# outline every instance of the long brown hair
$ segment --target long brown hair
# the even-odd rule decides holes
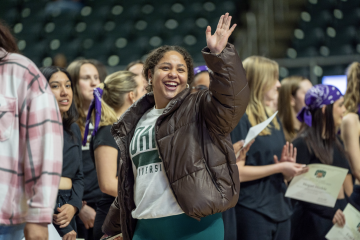
[[[322,108],[311,110],[312,120],[312,126],[310,127],[304,123],[297,137],[303,137],[308,149],[310,153],[314,153],[317,158],[324,164],[332,165],[333,159],[334,146],[338,148],[342,153],[346,155],[342,146],[339,140],[336,135],[336,131],[333,116],[333,104],[325,106],[325,111],[323,114]],[[323,129],[325,129],[325,134],[323,138]]]
[[[19,52],[16,41],[10,30],[10,29],[1,19],[0,22],[0,47],[4,49],[6,51],[10,53],[17,53]],[[1,58],[0,58],[1,61],[3,59]]]
[[[291,97],[295,97],[298,90],[299,90],[301,81],[308,80],[301,76],[289,76],[291,77],[284,78],[281,83],[281,87],[279,90],[279,97],[278,102],[281,103],[278,107],[278,114],[279,118],[283,125],[283,129],[286,141],[292,141],[295,137],[298,131],[294,127],[294,123],[293,119],[291,101]]]
[[[272,110],[264,105],[264,94],[275,84],[278,79],[279,73],[278,71],[279,67],[276,62],[264,57],[258,56],[252,56],[247,58],[243,61],[243,65],[246,72],[246,77],[248,81],[251,90],[250,95],[250,100],[246,109],[246,113],[252,126],[254,126],[264,121],[273,114]],[[259,135],[270,135],[271,133],[270,128],[268,125]],[[281,129],[276,117],[271,121],[276,129]]]
[[[92,61],[84,59],[82,60],[78,60],[74,61],[68,66],[67,70],[74,84],[74,95],[75,105],[77,109],[79,114],[79,119],[78,117],[77,123],[79,126],[82,136],[82,140],[84,137],[85,125],[86,117],[85,113],[83,110],[83,99],[80,93],[81,92],[79,87],[80,71],[81,66],[85,64],[92,64],[96,68]]]
[[[346,93],[344,97],[344,104],[347,110],[347,113],[351,112],[355,114],[358,110],[358,106],[360,103],[360,64],[359,62],[355,62],[350,65],[350,66],[348,70],[347,77],[347,88]]]

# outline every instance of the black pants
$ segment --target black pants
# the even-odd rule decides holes
[[[95,240],[97,240],[101,238],[104,234],[102,231],[102,226],[104,222],[108,212],[111,205],[111,202],[110,204],[99,206],[97,207],[96,214],[93,231],[94,237]]]
[[[86,240],[96,240],[93,235],[93,228],[86,229],[85,225],[84,224],[81,219],[80,219],[78,215],[75,218],[77,226],[77,238],[83,238]],[[87,205],[94,209],[96,212],[96,203],[87,203]]]
[[[67,203],[71,196],[71,190],[59,190],[58,192],[56,204],[54,211],[55,214],[58,214],[57,208],[62,206]],[[60,228],[59,225],[53,224],[56,229],[61,237],[62,237],[73,230],[76,232],[77,230],[75,219],[75,216],[74,216],[69,224],[69,225],[64,228]]]
[[[276,222],[264,215],[255,211],[242,206],[238,204],[235,207],[227,211],[223,214],[225,229],[225,240],[290,240],[290,233],[291,223],[290,219],[280,222]]]

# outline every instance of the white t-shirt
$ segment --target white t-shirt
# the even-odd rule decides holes
[[[135,132],[130,144],[130,154],[132,161],[132,166],[135,180],[134,189],[134,199],[136,207],[132,212],[132,217],[136,219],[147,219],[158,218],[182,214],[183,212],[176,200],[170,187],[168,179],[164,170],[163,163],[159,157],[158,150],[155,139],[155,123],[159,116],[163,113],[164,109],[158,109],[152,108],[143,115],[136,127]]]

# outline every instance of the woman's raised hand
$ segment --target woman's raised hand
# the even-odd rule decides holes
[[[228,39],[234,30],[236,26],[236,24],[232,24],[234,25],[229,29],[231,22],[232,17],[227,13],[226,14],[221,16],[215,32],[214,35],[211,35],[211,27],[209,26],[207,27],[206,32],[206,36],[207,46],[210,50],[211,52],[216,54],[220,54],[226,46]]]
[[[297,148],[295,147],[294,149],[293,144],[289,144],[287,141],[283,148],[280,161],[279,161],[277,156],[275,154],[274,157],[274,161],[275,163],[282,162],[291,162],[295,163],[296,161],[297,152]]]

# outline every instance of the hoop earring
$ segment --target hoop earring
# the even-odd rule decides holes
[[[189,88],[189,84],[188,85],[187,83],[186,88]]]

